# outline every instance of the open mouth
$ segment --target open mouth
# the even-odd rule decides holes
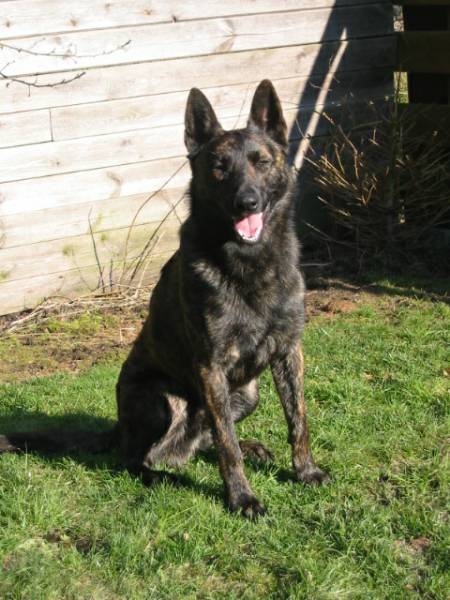
[[[264,222],[264,212],[263,211],[256,213],[252,213],[238,219],[234,219],[234,228],[239,237],[244,241],[253,243],[258,241],[262,233]]]

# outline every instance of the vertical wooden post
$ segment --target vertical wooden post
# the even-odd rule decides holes
[[[450,100],[450,78],[447,74],[413,73],[408,73],[408,79],[409,101],[415,103],[432,103],[449,104]],[[430,5],[423,6],[413,5],[408,5],[406,0],[403,10],[405,31],[444,31],[450,29],[450,8],[446,6],[434,5],[430,1]]]

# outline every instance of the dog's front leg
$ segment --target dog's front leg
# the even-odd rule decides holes
[[[292,457],[293,467],[297,478],[306,483],[321,483],[327,481],[329,477],[326,472],[322,471],[314,462],[310,448],[303,387],[303,380],[304,362],[302,350],[300,344],[292,347],[284,354],[275,358],[271,364],[271,368],[276,387],[283,407],[288,426],[289,439],[292,449]]]
[[[265,513],[265,508],[255,496],[245,475],[242,453],[236,436],[230,403],[229,386],[224,371],[218,367],[202,368],[200,374],[203,395],[210,417],[214,438],[218,453],[220,470],[224,483],[229,506],[232,511],[240,510],[244,516],[253,519]]]

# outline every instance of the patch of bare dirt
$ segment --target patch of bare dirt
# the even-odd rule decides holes
[[[109,309],[104,313],[97,313],[92,317],[96,319],[92,327],[77,327],[77,319],[58,316],[58,328],[54,323],[49,327],[47,322],[37,323],[31,327],[5,334],[0,339],[0,382],[10,382],[63,371],[78,372],[85,370],[94,365],[108,360],[125,358],[132,343],[140,330],[145,314],[144,310],[121,309],[117,310]],[[89,320],[89,312],[84,320]],[[0,328],[2,323],[0,317]]]
[[[331,317],[335,315],[349,312],[355,310],[362,299],[363,294],[366,300],[366,295],[362,293],[361,288],[338,280],[332,280],[321,278],[310,280],[306,297],[306,306],[308,319],[320,315]]]
[[[93,365],[113,359],[123,360],[140,329],[147,312],[146,306],[139,307],[111,309],[93,314],[91,319],[88,311],[79,324],[80,319],[58,315],[57,320],[39,322],[2,336],[0,340],[0,382],[9,382],[63,371],[75,373],[87,369]],[[309,283],[306,302],[308,320],[322,314],[329,317],[354,310],[363,297],[360,288],[340,282],[320,278]],[[21,316],[16,314],[0,317],[0,330]]]

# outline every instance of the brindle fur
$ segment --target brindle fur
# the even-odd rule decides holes
[[[154,468],[157,463],[180,465],[194,453],[215,443],[229,507],[251,518],[263,513],[264,507],[254,494],[244,473],[243,452],[265,460],[272,455],[259,441],[238,441],[233,424],[252,413],[259,401],[257,377],[269,364],[283,406],[288,426],[294,471],[297,479],[309,483],[323,482],[328,476],[315,465],[310,451],[303,390],[303,358],[299,340],[304,321],[304,284],[299,268],[299,245],[294,231],[293,202],[289,194],[290,178],[286,157],[287,144],[286,127],[277,95],[271,83],[265,79],[256,89],[247,128],[223,131],[207,98],[197,89],[191,89],[186,108],[185,136],[192,172],[190,188],[190,215],[181,228],[180,248],[164,267],[151,297],[149,315],[122,368],[117,385],[118,435],[125,465],[130,471],[140,474],[146,482],[174,476]],[[263,232],[257,243],[248,243],[238,238],[232,219],[263,210],[266,214]],[[11,442],[11,437],[3,440],[4,447]]]

